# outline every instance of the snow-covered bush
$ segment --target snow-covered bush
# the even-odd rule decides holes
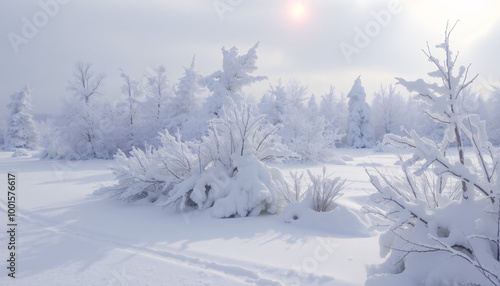
[[[292,180],[292,184],[289,184],[287,180],[281,181],[278,185],[278,189],[279,199],[282,201],[283,207],[293,202],[298,202],[302,201],[306,193],[303,186],[303,179],[304,175],[302,172],[300,175],[296,172],[289,172],[290,176]]]
[[[410,149],[413,155],[401,163],[402,175],[396,179],[380,173],[369,172],[372,183],[379,193],[372,195],[372,205],[367,207],[368,211],[380,218],[379,225],[385,225],[387,229],[380,239],[381,255],[390,255],[385,263],[372,269],[372,276],[367,280],[368,285],[500,285],[500,212],[500,176],[497,169],[500,164],[500,150],[494,148],[487,138],[485,124],[477,115],[467,115],[461,112],[458,102],[464,91],[473,81],[468,79],[468,68],[462,67],[455,73],[456,56],[452,55],[449,46],[449,37],[452,29],[446,28],[444,43],[436,46],[444,51],[446,60],[440,61],[434,57],[429,48],[424,52],[437,69],[428,75],[438,79],[436,84],[420,80],[409,82],[399,78],[398,81],[427,105],[425,112],[430,118],[445,125],[444,139],[438,144],[428,138],[423,138],[413,131],[406,137],[387,135],[384,140],[397,147]],[[472,143],[472,152],[468,157],[462,147],[462,141],[465,136]],[[453,142],[457,149],[455,154],[448,148]]]
[[[149,147],[145,151],[134,149],[128,158],[120,151],[116,157],[118,163],[114,170],[119,184],[106,189],[121,199],[131,201],[146,198],[163,206],[178,206],[182,211],[194,208],[203,209],[211,208],[213,217],[227,217],[257,215],[264,211],[274,214],[277,210],[277,182],[283,180],[280,170],[267,167],[265,161],[280,161],[296,155],[281,144],[281,140],[275,133],[279,126],[264,124],[264,116],[254,116],[250,107],[234,108],[223,111],[223,117],[210,120],[209,134],[202,138],[202,142],[182,142],[180,136],[174,137],[167,132],[161,135],[161,146],[157,149]]]
[[[289,172],[293,182],[290,184],[285,181],[280,181],[278,187],[278,193],[282,201],[287,205],[296,202],[303,203],[316,212],[324,212],[332,210],[334,201],[342,195],[341,191],[343,190],[345,181],[346,180],[339,177],[331,177],[332,174],[326,174],[326,167],[323,167],[321,175],[315,175],[309,169],[307,172],[309,178],[309,182],[305,188],[304,180],[303,178],[304,174],[302,172],[299,176],[297,172]]]
[[[308,189],[307,193],[313,210],[320,212],[325,212],[331,210],[333,207],[333,202],[343,194],[339,192],[344,188],[345,178],[343,181],[340,177],[330,178],[331,175],[326,175],[326,168],[324,167],[321,175],[313,175],[309,169],[308,173],[311,183]]]
[[[11,96],[11,102],[7,105],[9,113],[7,120],[6,130],[4,139],[5,143],[4,148],[8,150],[13,150],[18,148],[27,149],[32,149],[36,148],[38,139],[38,133],[36,132],[34,123],[31,114],[28,112],[31,108],[31,89],[27,86],[20,91],[13,93]]]
[[[196,166],[196,156],[192,154],[187,145],[181,141],[180,134],[176,138],[167,132],[160,134],[161,148],[156,149],[151,146],[147,146],[144,150],[138,149],[134,147],[128,156],[120,150],[115,156],[116,162],[112,169],[118,181],[117,185],[107,188],[111,195],[125,201],[132,202],[142,199],[146,199],[152,202],[156,202],[163,194],[165,197],[174,185],[189,177]]]

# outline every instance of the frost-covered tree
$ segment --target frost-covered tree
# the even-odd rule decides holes
[[[127,150],[130,150],[132,146],[136,146],[142,143],[146,139],[141,137],[138,133],[141,129],[138,120],[141,99],[142,93],[142,88],[138,81],[132,79],[122,68],[120,76],[121,76],[124,82],[121,88],[122,94],[124,98],[120,105],[120,109],[125,119],[128,132],[127,137],[128,146]]]
[[[206,128],[206,118],[200,114],[202,103],[202,88],[199,83],[202,77],[195,69],[195,57],[193,57],[190,67],[184,69],[184,76],[180,78],[177,87],[174,92],[175,95],[167,105],[168,117],[169,117],[166,126],[171,134],[175,134],[179,130],[184,140],[200,139]]]
[[[239,55],[237,47],[233,47],[229,50],[222,48],[223,59],[222,70],[219,70],[201,80],[201,81],[212,93],[207,99],[205,106],[207,113],[211,116],[219,117],[224,106],[228,107],[233,101],[237,106],[241,105],[243,97],[241,93],[243,87],[248,86],[257,81],[261,81],[268,78],[264,76],[255,76],[251,75],[257,70],[256,62],[258,58],[256,51],[259,43],[256,43],[245,55]]]
[[[272,124],[281,124],[282,128],[278,131],[282,138],[284,143],[293,151],[301,155],[301,161],[318,162],[326,162],[333,159],[335,145],[342,137],[339,133],[340,129],[335,126],[339,123],[335,121],[337,115],[333,109],[337,108],[338,102],[332,103],[332,105],[328,110],[323,106],[319,106],[314,95],[310,96],[308,102],[305,102],[307,98],[307,87],[301,84],[296,80],[289,81],[284,85],[281,80],[275,87],[271,86],[270,90],[263,96],[259,104],[259,109],[261,113],[265,114],[268,121]]]
[[[332,134],[325,132],[326,124],[326,120],[319,111],[319,107],[313,94],[308,101],[307,108],[305,111],[306,118],[304,124],[304,128],[301,136],[303,141],[303,142],[295,145],[299,154],[301,154],[303,158],[308,161],[324,162],[333,158],[333,148],[335,148],[335,143],[338,138],[335,137],[335,130]],[[300,151],[299,145],[304,148]]]
[[[356,148],[370,148],[374,146],[374,137],[373,128],[371,124],[371,112],[370,107],[366,102],[366,95],[359,76],[355,81],[353,86],[347,96],[349,98],[348,107],[349,114],[347,121],[347,142],[348,146]]]
[[[151,113],[157,126],[161,125],[161,123],[165,118],[165,106],[168,101],[172,97],[173,89],[170,84],[165,68],[162,64],[153,69],[155,74],[150,74],[146,75],[146,80],[147,102],[149,103],[150,107],[148,111]]]
[[[29,112],[31,108],[31,89],[27,86],[21,90],[12,94],[11,97],[11,101],[7,106],[8,110],[7,125],[5,134],[4,147],[8,150],[20,148],[25,149],[35,149],[38,141],[38,135],[31,115]]]
[[[95,74],[92,70],[92,65],[79,62],[75,66],[74,72],[69,84],[69,89],[73,94],[64,104],[62,112],[58,117],[53,128],[53,133],[42,153],[42,158],[58,158],[79,159],[102,158],[109,158],[115,150],[110,150],[106,148],[105,141],[106,136],[113,126],[102,125],[103,120],[102,104],[104,101],[100,91],[104,74]]]
[[[500,145],[500,111],[499,113],[500,107],[500,91],[498,88],[494,93],[490,95],[488,102],[487,117],[486,116],[488,130],[488,134],[491,139],[491,142],[496,145]]]
[[[167,109],[167,106],[173,96],[174,87],[170,82],[165,69],[164,65],[159,65],[151,70],[145,75],[145,79],[142,83],[143,86],[141,100],[137,105],[138,110],[137,115],[137,121],[140,122],[139,130],[136,130],[137,136],[141,137],[141,140],[155,145],[159,144],[157,137],[158,133],[163,131],[169,119],[169,113]]]
[[[379,91],[375,92],[372,107],[372,119],[375,136],[376,141],[382,141],[384,135],[389,133],[402,135],[401,127],[407,125],[405,120],[407,115],[406,110],[406,102],[399,92],[396,91],[394,86],[390,85],[389,87],[385,87],[381,86]]]
[[[500,150],[495,148],[487,139],[485,124],[476,114],[469,114],[460,108],[461,97],[467,95],[464,91],[471,85],[475,78],[469,78],[469,68],[462,66],[456,68],[458,54],[454,55],[450,49],[450,35],[453,29],[447,26],[443,43],[435,46],[444,52],[444,59],[440,60],[433,55],[429,47],[423,52],[436,69],[428,74],[435,80],[429,82],[422,79],[411,81],[397,78],[399,84],[405,87],[428,107],[423,110],[429,117],[445,126],[444,138],[438,143],[422,137],[413,130],[405,137],[389,134],[384,141],[397,147],[410,149],[410,158],[401,158],[401,176],[389,177],[378,171],[369,172],[372,184],[379,192],[371,197],[373,204],[367,208],[369,212],[382,219],[380,225],[386,226],[386,232],[380,236],[381,255],[390,255],[385,263],[373,270],[379,274],[370,277],[365,285],[500,285],[500,174],[497,169],[500,164]],[[472,145],[470,155],[466,156],[462,141],[466,138]]]
[[[290,109],[295,108],[297,108],[301,106],[305,103],[308,98],[308,87],[296,79],[292,79],[287,82],[285,89],[286,93],[285,106]]]
[[[325,121],[324,137],[328,139],[330,147],[335,147],[336,143],[340,143],[346,134],[347,119],[348,115],[348,111],[344,96],[342,96],[339,98],[335,96],[335,90],[333,86],[331,86],[329,92],[323,95],[320,105],[319,111],[323,117]]]
[[[282,118],[285,112],[285,105],[287,101],[287,94],[283,83],[281,78],[276,86],[270,85],[270,89],[264,94],[259,103],[258,106],[260,113],[265,114],[268,122],[272,124],[277,124],[282,123]]]

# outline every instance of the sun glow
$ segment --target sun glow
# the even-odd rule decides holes
[[[302,21],[307,17],[308,11],[307,7],[304,2],[300,1],[294,1],[289,7],[289,15],[292,20],[297,21]]]

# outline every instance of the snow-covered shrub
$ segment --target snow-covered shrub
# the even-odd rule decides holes
[[[277,203],[276,180],[282,180],[281,173],[275,169],[268,168],[263,162],[268,161],[279,161],[296,155],[292,152],[288,151],[286,147],[280,143],[281,139],[275,133],[278,127],[263,123],[264,116],[254,116],[249,106],[242,109],[235,108],[223,111],[223,117],[214,119],[209,122],[210,126],[209,133],[200,144],[194,144],[192,148],[198,155],[199,163],[202,167],[201,172],[175,186],[171,193],[171,197],[162,203],[166,205],[176,203],[182,208],[193,206],[203,209],[212,207],[212,214],[216,217],[223,217],[256,215],[264,210],[271,213],[276,212]]]
[[[181,141],[180,135],[174,137],[166,131],[159,136],[162,147],[157,149],[147,145],[143,151],[134,147],[128,156],[120,150],[115,156],[116,163],[112,169],[118,181],[116,185],[107,188],[107,191],[113,196],[125,201],[132,202],[142,199],[146,199],[152,202],[156,202],[162,195],[166,196],[173,185],[178,183],[187,178],[195,171],[197,157],[191,153],[191,151],[186,144]]]
[[[235,108],[224,110],[223,117],[210,120],[209,134],[203,138],[201,142],[182,142],[179,135],[176,139],[167,132],[161,136],[161,146],[157,149],[149,147],[145,151],[134,149],[128,158],[120,151],[116,157],[118,165],[114,168],[119,184],[106,189],[122,199],[132,201],[144,198],[155,201],[162,206],[177,206],[182,210],[211,208],[212,215],[219,218],[226,217],[257,215],[264,211],[274,214],[277,210],[277,182],[284,180],[279,170],[267,167],[264,162],[283,160],[296,155],[280,143],[281,139],[275,133],[278,127],[263,123],[264,116],[254,116],[249,106],[242,109]]]
[[[332,210],[334,201],[342,195],[340,191],[344,188],[345,179],[338,177],[331,178],[331,174],[326,174],[326,167],[323,167],[321,175],[314,175],[309,169],[307,172],[309,178],[309,182],[305,188],[305,186],[302,172],[299,176],[297,172],[289,172],[293,182],[292,185],[285,181],[280,181],[278,187],[278,193],[280,197],[287,205],[292,203],[299,202],[307,205],[308,207],[317,212],[326,212]]]
[[[343,194],[339,192],[344,188],[345,178],[343,181],[340,177],[330,178],[331,175],[326,175],[326,167],[324,167],[321,175],[313,175],[309,169],[308,173],[311,184],[308,189],[307,194],[311,203],[312,209],[318,212],[325,212],[330,210],[333,208],[332,203]]]
[[[296,172],[290,172],[290,176],[292,180],[292,184],[290,184],[285,180],[281,181],[278,185],[278,191],[279,197],[283,202],[284,205],[287,205],[293,202],[298,202],[302,201],[306,193],[303,187],[303,179],[304,175],[302,172],[300,175]]]
[[[441,62],[431,54],[430,49],[423,52],[438,70],[428,74],[438,79],[437,83],[428,83],[421,79],[411,82],[401,79],[397,80],[411,92],[418,92],[417,97],[428,105],[425,111],[432,119],[445,125],[444,140],[438,144],[428,138],[423,138],[414,131],[410,132],[407,137],[388,135],[383,140],[399,148],[409,148],[413,155],[401,163],[402,173],[398,180],[377,172],[369,173],[372,183],[379,193],[372,195],[372,205],[367,207],[368,211],[383,219],[378,224],[388,227],[380,239],[381,255],[389,256],[385,263],[373,269],[366,285],[500,285],[500,173],[496,171],[500,163],[500,150],[494,148],[487,138],[485,124],[477,115],[466,115],[460,111],[458,103],[463,91],[474,81],[468,79],[468,68],[460,67],[457,76],[454,69],[457,57],[452,55],[449,46],[449,37],[452,29],[446,28],[444,43],[437,46],[445,52],[446,59]],[[462,147],[462,141],[465,136],[472,143],[472,152],[468,157]],[[457,148],[455,155],[448,147],[453,143]]]

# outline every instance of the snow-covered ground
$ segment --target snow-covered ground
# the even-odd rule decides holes
[[[383,262],[379,256],[378,233],[369,230],[364,218],[358,216],[360,209],[374,190],[363,168],[374,165],[382,169],[395,168],[396,157],[386,153],[375,153],[371,150],[338,149],[339,153],[344,154],[346,165],[326,165],[328,173],[347,178],[344,195],[337,200],[338,207],[329,213],[306,212],[297,220],[290,220],[284,215],[263,215],[256,217],[228,219],[214,219],[206,212],[177,213],[149,204],[142,203],[128,204],[92,194],[99,186],[111,184],[115,178],[108,167],[113,161],[96,160],[76,161],[39,160],[35,157],[23,157],[11,158],[12,152],[0,152],[0,173],[3,179],[4,194],[0,196],[1,220],[0,245],[3,264],[0,285],[363,285],[366,278],[366,266]],[[17,195],[16,216],[18,224],[16,236],[16,279],[8,277],[6,268],[7,252],[7,172],[15,172],[17,181]],[[307,168],[320,172],[323,165],[277,165],[285,173]]]

